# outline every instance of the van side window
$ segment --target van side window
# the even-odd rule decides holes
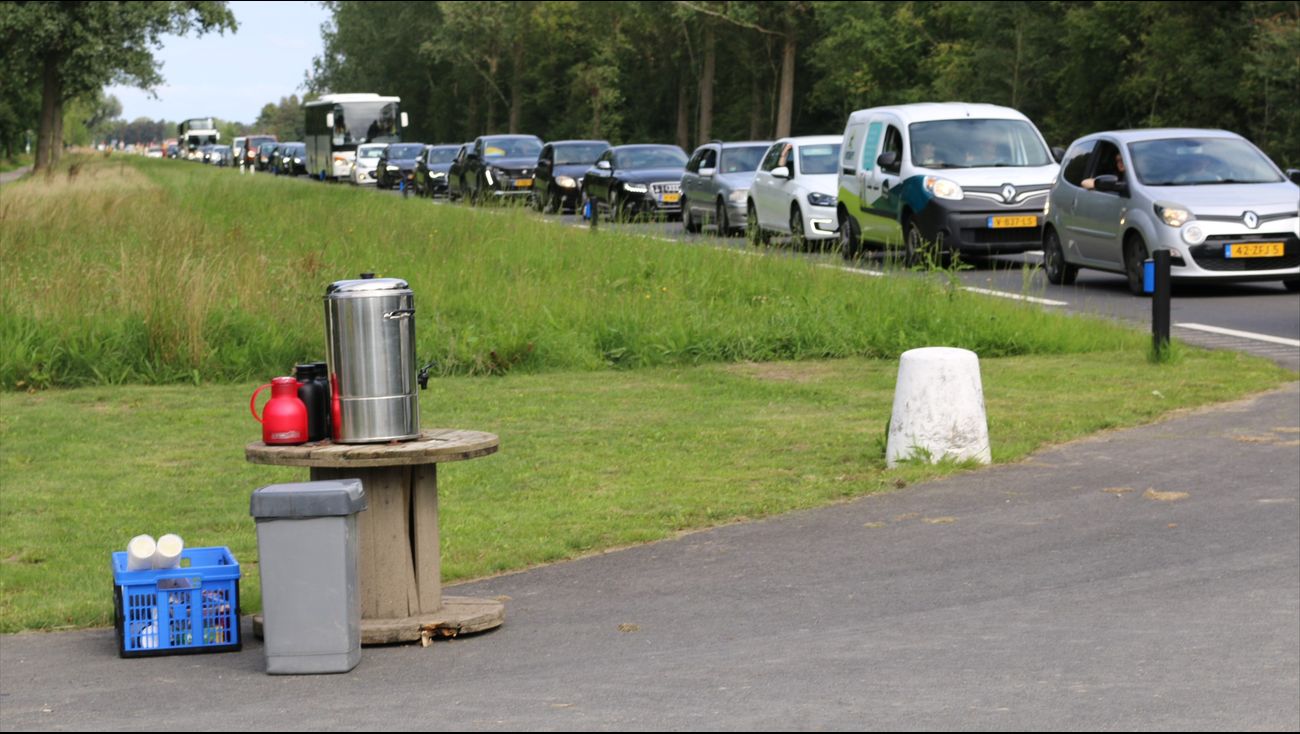
[[[885,134],[884,144],[881,153],[883,154],[893,152],[896,156],[896,163],[890,168],[885,171],[889,173],[898,173],[901,169],[902,153],[903,149],[902,138],[901,134],[897,128],[890,124]]]
[[[1086,176],[1087,170],[1091,155],[1096,145],[1096,141],[1089,141],[1073,147],[1065,156],[1062,168],[1062,177],[1067,183],[1080,188],[1083,180]]]
[[[859,124],[850,127],[845,134],[841,161],[843,173],[850,174],[855,172],[857,157],[856,153],[862,142],[865,125]]]
[[[862,147],[861,166],[864,170],[874,170],[883,127],[881,122],[872,122],[867,131],[867,135]]]

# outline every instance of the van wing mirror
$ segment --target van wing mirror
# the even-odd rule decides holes
[[[897,152],[893,151],[889,151],[881,154],[876,161],[877,165],[883,170],[891,170],[897,168],[899,161],[899,156]]]

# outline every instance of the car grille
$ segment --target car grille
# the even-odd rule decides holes
[[[1250,272],[1294,268],[1300,265],[1300,239],[1290,233],[1268,233],[1243,236],[1216,236],[1208,238],[1202,245],[1189,248],[1190,254],[1197,265],[1204,269],[1219,272]],[[1284,253],[1282,257],[1266,258],[1225,258],[1225,246],[1232,243],[1271,242],[1282,241],[1284,245]]]
[[[961,229],[961,237],[963,241],[978,244],[993,244],[1014,245],[1018,244],[1035,245],[1041,242],[1041,227],[1024,227],[1020,228],[1005,228],[995,229],[983,228]]]

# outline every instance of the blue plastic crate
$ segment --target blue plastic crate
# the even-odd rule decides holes
[[[114,576],[115,620],[119,653],[123,658],[176,654],[236,651],[241,649],[239,591],[240,567],[228,548],[224,547],[183,549],[179,569],[126,571],[127,555],[124,551],[112,553],[112,565]]]

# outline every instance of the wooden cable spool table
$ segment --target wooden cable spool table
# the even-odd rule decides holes
[[[500,600],[442,596],[436,470],[438,463],[469,460],[498,452],[499,438],[491,433],[448,429],[427,429],[416,440],[378,444],[336,444],[328,441],[292,446],[272,446],[259,441],[245,446],[246,460],[256,464],[309,467],[311,481],[359,477],[366,493],[368,509],[357,515],[362,644],[380,644],[430,639],[482,631],[500,626],[504,618],[504,605]]]

